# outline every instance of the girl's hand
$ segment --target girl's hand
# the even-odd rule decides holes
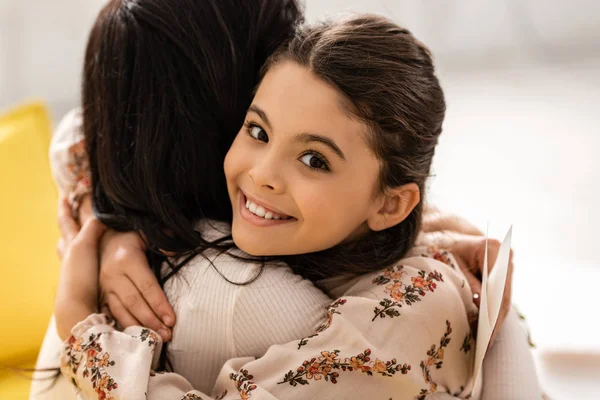
[[[54,312],[58,334],[63,341],[68,338],[73,327],[88,316],[98,311],[98,270],[99,266],[98,259],[98,242],[107,228],[95,218],[90,218],[73,238],[65,252],[61,268]],[[70,216],[62,216],[62,222],[73,227],[78,226]]]
[[[58,204],[58,223],[61,233],[61,237],[57,245],[57,252],[61,260],[62,260],[67,249],[70,244],[79,231],[81,226],[85,224],[90,219],[94,218],[91,196],[92,195],[88,194],[81,199],[81,205],[79,209],[79,215],[77,219],[73,218],[72,211],[70,206],[66,197],[60,197]]]
[[[171,340],[171,327],[175,325],[175,314],[165,294],[155,276],[149,267],[145,253],[145,244],[139,235],[134,232],[121,233],[110,230],[103,237],[101,243],[101,264],[99,280],[101,291],[101,301],[102,307],[107,307],[114,318],[121,326],[126,327],[137,325],[147,327],[159,333],[164,342]]]
[[[170,340],[172,335],[170,327],[174,326],[175,320],[175,314],[159,284],[148,265],[145,253],[145,244],[136,232],[121,233],[108,229],[100,240],[100,269],[99,278],[101,311],[111,316],[123,327],[127,327],[136,325],[148,327],[159,333],[165,342]],[[80,225],[72,216],[70,207],[65,197],[59,200],[58,223],[62,236],[57,248],[61,260],[80,230]],[[80,219],[87,221],[93,218],[89,196],[85,197],[80,210]]]
[[[481,279],[484,261],[486,239],[482,232],[467,221],[457,216],[442,212],[429,205],[425,209],[422,233],[418,242],[423,245],[433,245],[450,251],[455,257],[471,288],[473,293],[479,296],[481,292]],[[513,255],[511,250],[508,269],[506,285],[498,318],[498,322],[491,338],[491,345],[512,305],[511,301],[513,265]],[[501,243],[494,239],[488,239],[488,268],[492,268],[498,255]],[[474,301],[479,306],[480,300],[477,296]]]

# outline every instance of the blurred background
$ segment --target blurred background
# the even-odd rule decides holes
[[[352,11],[381,13],[404,25],[433,50],[448,103],[447,119],[435,162],[435,175],[431,180],[429,200],[443,209],[462,215],[484,230],[488,224],[491,237],[502,239],[510,225],[514,225],[513,246],[515,251],[514,302],[526,317],[540,356],[550,363],[541,366],[540,374],[548,377],[572,373],[574,368],[580,368],[570,383],[573,397],[564,394],[567,389],[550,379],[548,392],[556,398],[588,398],[591,389],[584,381],[600,371],[600,365],[587,355],[600,353],[600,322],[597,316],[600,303],[600,253],[596,236],[600,221],[600,162],[596,154],[600,149],[600,2],[592,0],[509,0],[489,2],[470,0],[305,0],[308,21]],[[28,99],[38,98],[48,102],[55,125],[69,109],[78,106],[81,64],[88,31],[104,0],[0,0],[0,111]],[[554,364],[545,349],[583,356]]]

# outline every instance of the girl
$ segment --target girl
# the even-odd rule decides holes
[[[211,391],[222,364],[231,357],[261,357],[272,344],[293,341],[294,350],[300,337],[314,333],[316,327],[329,319],[323,307],[332,301],[308,282],[291,273],[287,267],[265,268],[224,255],[216,256],[222,248],[207,242],[224,234],[206,224],[199,231],[195,221],[202,218],[230,220],[231,210],[226,204],[225,180],[221,178],[220,164],[233,139],[233,126],[239,127],[249,104],[257,70],[273,47],[291,32],[299,13],[293,2],[279,0],[248,2],[226,1],[112,1],[100,17],[91,39],[87,59],[84,97],[85,133],[90,154],[96,207],[103,212],[102,219],[114,227],[142,232],[152,249],[164,249],[185,259],[201,252],[169,279],[162,280],[166,294],[173,303],[179,320],[170,347],[174,370],[183,375],[197,389]],[[85,156],[79,144],[82,119],[74,112],[55,138],[52,153],[56,177],[64,192],[81,194],[88,185],[78,185],[73,178],[80,174]],[[136,318],[144,319],[142,315],[120,308],[115,296],[109,295],[106,299],[115,315],[128,316],[120,319],[127,326]],[[146,272],[131,265],[125,280],[128,287],[148,281]],[[43,356],[53,352],[51,327],[37,367],[53,366],[55,358]],[[334,299],[343,293],[347,278],[322,282]],[[514,378],[524,378],[517,370],[501,360],[491,374],[501,368],[515,373]],[[249,281],[262,271],[261,275],[253,284],[241,286],[228,283],[219,273],[236,283]],[[267,360],[265,364],[272,374],[287,367]],[[285,354],[285,347],[272,347],[270,355]],[[117,257],[128,248],[119,238]],[[260,380],[260,373],[255,380],[263,387],[269,387],[270,382]],[[136,376],[128,375],[126,382],[136,381]],[[127,260],[142,265],[139,257]],[[338,336],[342,342],[350,336]],[[119,217],[107,219],[109,213]],[[203,249],[217,252],[209,255]],[[136,309],[126,302],[128,310]],[[304,256],[306,265],[311,256]],[[58,398],[68,398],[62,392]],[[513,352],[514,346],[503,353]]]
[[[421,199],[444,116],[445,105],[428,50],[407,31],[380,17],[364,16],[329,25],[304,28],[267,62],[262,80],[243,126],[225,160],[225,171],[233,213],[232,235],[238,248],[256,256],[286,256],[290,264],[311,275],[346,277],[330,292],[343,296],[328,308],[329,320],[315,335],[271,349],[260,360],[232,359],[223,367],[212,395],[221,398],[362,398],[373,395],[383,398],[425,398],[439,391],[463,398],[479,396],[472,383],[473,344],[467,314],[475,312],[471,291],[449,255],[443,258],[418,251],[408,254],[421,224]],[[161,343],[158,334],[139,326],[118,333],[104,315],[96,314],[97,263],[94,243],[103,229],[92,219],[66,256],[55,313],[59,332],[72,331],[61,356],[62,371],[77,383],[84,398],[206,398],[209,394],[195,390],[183,377],[173,374],[152,375]],[[254,381],[253,374],[260,374],[260,383]],[[75,319],[86,319],[73,328]]]

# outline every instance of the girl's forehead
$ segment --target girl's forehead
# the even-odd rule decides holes
[[[275,131],[281,130],[301,132],[306,131],[319,131],[319,133],[334,136],[339,140],[345,141],[358,133],[366,132],[366,125],[353,116],[349,109],[348,101],[336,88],[314,75],[308,68],[290,61],[285,61],[272,67],[267,73],[258,89],[253,103],[265,112]]]

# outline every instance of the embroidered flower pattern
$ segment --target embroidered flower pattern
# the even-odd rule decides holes
[[[230,373],[230,379],[235,382],[235,386],[242,400],[249,400],[252,396],[251,392],[255,390],[257,387],[253,380],[253,376],[249,374],[247,370],[242,369],[239,373]]]
[[[424,400],[427,395],[436,391],[437,389],[437,384],[432,380],[431,373],[431,367],[438,369],[442,368],[444,353],[444,349],[447,347],[451,340],[450,335],[452,332],[451,323],[447,320],[446,323],[447,328],[440,341],[439,348],[432,344],[431,348],[427,352],[428,360],[422,360],[420,364],[425,383],[429,384],[429,390],[422,389],[417,400]]]
[[[371,360],[371,350],[367,348],[364,352],[352,357],[343,359],[339,357],[340,350],[335,350],[331,352],[325,351],[321,351],[321,356],[304,361],[302,365],[298,367],[296,371],[290,370],[279,384],[289,383],[291,386],[304,385],[308,385],[310,380],[318,381],[322,380],[336,384],[340,375],[340,372],[353,371],[364,373],[371,376],[375,373],[389,378],[399,372],[406,375],[411,368],[409,364],[398,364],[396,358],[386,362],[379,359]]]
[[[423,257],[432,258],[445,264],[449,266],[454,269],[457,269],[453,259],[453,257],[449,251],[437,248],[436,246],[429,246],[424,254],[420,255]]]
[[[76,338],[72,335],[65,344],[65,354],[67,358],[67,363],[75,377],[83,363],[82,377],[90,380],[99,400],[114,400],[114,397],[110,394],[118,388],[118,384],[107,371],[111,367],[115,365],[115,363],[108,352],[104,352],[99,340],[102,336],[102,332],[97,334],[90,334],[86,342],[82,337]],[[148,342],[148,346],[153,346],[158,342],[158,337],[151,331],[144,328],[138,338],[143,342]],[[159,373],[151,371],[149,376],[154,376]],[[78,387],[77,382],[73,379],[73,384]],[[106,323],[110,323],[109,319]]]
[[[139,339],[143,342],[149,341],[148,342],[149,347],[153,346],[158,342],[158,338],[156,334],[148,329],[143,329],[140,334]]]
[[[472,335],[469,331],[465,337],[463,341],[463,343],[460,349],[460,351],[464,351],[466,355],[472,348],[473,339]]]
[[[85,141],[82,140],[69,147],[68,151],[69,155],[69,161],[67,164],[67,168],[73,175],[74,181],[86,186],[90,186],[90,171],[89,162],[85,147]]]
[[[185,397],[180,398],[182,399],[180,400],[203,400],[202,397],[199,396],[195,394],[187,394],[183,396]]]
[[[372,282],[378,285],[386,285],[384,292],[390,296],[390,298],[385,298],[378,303],[382,308],[376,307],[374,310],[374,316],[371,321],[375,321],[378,317],[383,318],[388,317],[392,318],[400,316],[398,309],[404,304],[409,306],[418,301],[427,294],[425,292],[434,292],[437,287],[437,282],[443,282],[443,276],[436,270],[427,274],[425,271],[421,270],[416,277],[410,277],[411,284],[405,284],[407,273],[402,265],[391,267],[386,269],[383,274],[376,277]]]
[[[328,314],[328,321],[320,326],[316,329],[316,333],[300,340],[298,344],[298,349],[307,344],[309,339],[318,336],[318,333],[322,332],[328,328],[331,324],[333,319],[333,315],[336,314],[342,315],[338,310],[339,307],[347,303],[347,299],[339,299],[332,303],[327,310]]]
[[[98,341],[102,334],[90,334],[87,344],[83,342],[83,338],[70,337],[65,345],[65,352],[68,359],[68,364],[75,376],[81,364],[85,361],[84,367],[82,373],[83,378],[90,378],[93,388],[96,392],[99,400],[112,400],[115,398],[111,395],[111,391],[118,388],[118,384],[114,380],[106,371],[107,368],[116,364],[110,358],[109,353],[104,353],[102,347]],[[73,383],[77,386],[76,382]]]

